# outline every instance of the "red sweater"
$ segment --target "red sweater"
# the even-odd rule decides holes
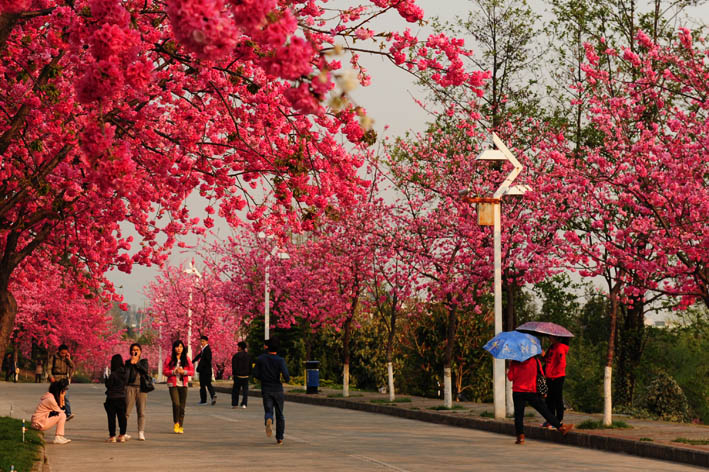
[[[546,353],[544,357],[546,364],[545,374],[547,378],[556,379],[556,378],[565,377],[566,359],[566,355],[570,347],[562,343],[553,343]]]
[[[175,366],[171,366],[171,355],[169,355],[165,360],[163,367],[163,372],[167,378],[166,383],[170,386],[182,386],[187,387],[189,384],[190,376],[194,376],[194,367],[188,356],[187,359],[187,365],[181,367],[184,369],[185,373],[181,375],[174,373]]]
[[[533,357],[523,362],[511,361],[508,373],[508,379],[513,382],[513,392],[521,392],[536,393],[537,367],[538,360],[534,357]]]

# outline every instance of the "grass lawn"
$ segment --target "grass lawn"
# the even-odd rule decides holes
[[[626,423],[622,421],[612,421],[612,424],[609,426],[604,426],[602,421],[586,420],[575,427],[578,429],[627,429],[632,427]]]
[[[440,406],[429,407],[428,409],[432,410],[441,411],[459,410],[463,410],[467,409],[463,406],[459,405],[454,405],[450,408],[442,405]]]
[[[709,445],[709,439],[692,439],[682,438],[678,438],[673,440],[673,442],[675,442],[693,445]]]
[[[12,465],[16,471],[30,471],[35,460],[39,460],[40,448],[42,444],[42,440],[39,432],[30,428],[28,423],[26,423],[27,430],[25,436],[25,443],[22,442],[22,421],[18,419],[7,417],[0,417],[0,470],[9,471]]]
[[[391,401],[387,398],[375,399],[370,400],[370,402],[375,403],[385,404],[400,403],[409,403],[412,401],[411,398],[406,397],[402,397],[400,398],[396,398],[393,402]]]

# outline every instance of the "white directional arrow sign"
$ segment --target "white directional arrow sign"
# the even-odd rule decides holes
[[[522,195],[531,189],[525,185],[511,186],[524,167],[515,157],[494,132],[492,136],[495,149],[487,149],[478,156],[477,160],[500,161],[508,161],[515,167],[502,183],[493,195],[493,201],[494,269],[494,323],[496,336],[502,331],[502,274],[501,251],[501,198],[505,195]],[[494,416],[498,418],[504,418],[511,408],[513,403],[511,386],[507,387],[508,392],[506,400],[505,389],[504,361],[499,359],[493,359],[493,382]],[[507,402],[507,412],[505,407]]]
[[[492,136],[496,149],[488,149],[482,152],[477,158],[477,160],[504,161],[508,161],[515,167],[512,171],[502,183],[492,197],[498,199],[505,195],[522,195],[531,189],[525,185],[521,185],[513,186],[511,185],[523,169],[522,165],[494,132]]]

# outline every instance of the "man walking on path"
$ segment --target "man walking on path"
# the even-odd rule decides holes
[[[241,391],[243,396],[241,404],[241,408],[247,408],[248,399],[249,377],[251,373],[251,356],[246,350],[246,344],[243,340],[238,343],[238,352],[232,358],[232,373],[234,380],[232,392],[232,408],[235,409],[239,407],[239,392]]]
[[[200,405],[207,405],[207,399],[206,394],[208,389],[211,399],[211,405],[216,404],[216,395],[212,383],[212,355],[210,346],[208,344],[208,337],[204,334],[200,338],[201,352],[192,360],[193,364],[199,360],[199,364],[196,370],[199,374],[200,390]]]
[[[272,338],[265,341],[265,347],[267,352],[261,355],[256,359],[255,366],[254,377],[261,381],[261,389],[264,409],[265,411],[265,425],[267,438],[272,436],[273,414],[274,408],[276,415],[276,436],[277,444],[283,444],[285,425],[285,420],[283,412],[284,408],[284,396],[283,387],[281,381],[281,374],[286,382],[290,381],[288,370],[284,359],[277,355],[279,344],[277,339]]]
[[[71,378],[75,369],[75,366],[71,358],[68,348],[65,344],[59,346],[57,353],[51,357],[49,365],[50,372],[49,381],[54,382],[62,379],[66,379],[68,383],[71,383]],[[70,421],[74,416],[71,412],[71,407],[67,393],[64,398],[64,410],[66,414],[66,421]]]

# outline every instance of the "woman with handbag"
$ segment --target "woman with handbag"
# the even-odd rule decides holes
[[[126,388],[126,418],[129,417],[135,404],[137,415],[138,439],[145,442],[144,426],[145,428],[145,413],[147,401],[147,392],[152,390],[154,387],[150,378],[148,361],[145,359],[141,359],[142,351],[142,346],[138,343],[133,343],[130,347],[130,357],[125,363],[125,367],[128,373],[128,382]]]
[[[513,384],[514,420],[517,439],[515,444],[524,444],[525,440],[524,433],[524,411],[527,403],[538,411],[546,420],[550,424],[565,435],[573,428],[573,424],[561,424],[557,418],[550,412],[543,397],[546,386],[540,360],[535,356],[522,362],[511,360],[508,372],[508,378]]]
[[[194,375],[194,367],[188,356],[184,344],[181,340],[176,340],[172,346],[172,352],[165,360],[163,367],[163,371],[166,376],[172,403],[174,428],[173,431],[177,434],[184,434],[183,426],[185,410],[187,398],[187,390],[189,385],[190,377]]]

